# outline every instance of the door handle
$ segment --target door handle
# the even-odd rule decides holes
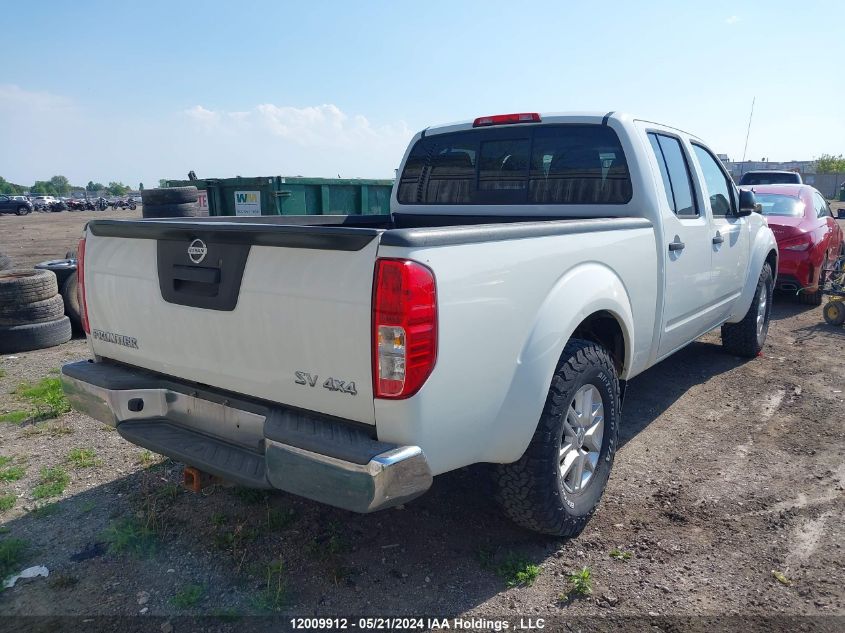
[[[713,237],[712,242],[715,245],[721,244],[724,242],[724,238],[722,237],[720,233],[717,232],[715,236]]]
[[[669,243],[668,247],[670,252],[681,251],[685,248],[685,244],[680,241],[677,241]]]

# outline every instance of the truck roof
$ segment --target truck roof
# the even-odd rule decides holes
[[[557,112],[544,112],[538,113],[541,120],[537,123],[522,123],[522,125],[531,125],[555,123],[603,124],[612,119],[623,123],[637,120],[655,124],[667,128],[675,130],[693,138],[699,138],[694,135],[682,129],[654,121],[636,117],[624,111],[579,111]],[[474,119],[441,124],[425,128],[422,132],[423,136],[474,129]]]

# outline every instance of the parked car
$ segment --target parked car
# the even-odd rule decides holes
[[[822,305],[822,292],[819,286],[824,276],[823,270],[833,265],[840,256],[845,255],[845,241],[842,229],[834,218],[829,205],[819,191],[808,185],[762,185],[753,187],[753,191],[777,240],[780,256],[776,287],[782,290],[797,294],[800,301],[810,305]]]
[[[775,239],[749,191],[739,191],[715,154],[699,139],[676,129],[619,114],[542,115],[522,112],[426,129],[412,139],[392,191],[390,216],[241,217],[237,223],[201,218],[89,221],[77,252],[82,319],[95,360],[66,364],[61,371],[65,391],[76,408],[115,427],[127,440],[190,465],[184,481],[198,488],[208,472],[247,487],[281,489],[349,510],[368,512],[406,502],[427,491],[435,475],[480,462],[496,464],[498,496],[508,517],[542,534],[575,535],[583,529],[605,490],[616,449],[623,391],[627,381],[710,330],[721,327],[723,346],[732,354],[754,358],[766,342],[778,255]]]
[[[790,184],[804,184],[800,173],[790,171],[772,170],[755,170],[744,173],[741,177],[739,186],[751,185]]]
[[[0,214],[8,214],[13,213],[19,215],[25,215],[29,213],[33,210],[33,205],[25,198],[21,196],[0,195]]]

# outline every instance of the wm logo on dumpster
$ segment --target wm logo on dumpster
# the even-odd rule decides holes
[[[241,204],[258,204],[258,194],[251,192],[237,192],[235,198],[236,196],[236,203]]]

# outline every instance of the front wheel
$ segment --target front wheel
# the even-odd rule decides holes
[[[741,321],[737,323],[727,323],[721,326],[721,334],[723,347],[729,352],[736,355],[750,358],[757,356],[764,346],[769,326],[770,318],[773,283],[773,277],[770,265],[766,263],[762,269],[751,305],[748,311]]]
[[[497,467],[498,499],[508,517],[523,527],[541,533],[567,537],[577,536],[584,528],[595,510],[606,487],[616,450],[618,428],[621,418],[618,376],[612,360],[604,348],[590,341],[574,339],[566,345],[553,377],[545,405],[535,433],[523,456],[516,463],[501,465]]]
[[[16,212],[18,216],[23,216],[28,214],[29,212],[29,208],[23,206],[18,208]]]

